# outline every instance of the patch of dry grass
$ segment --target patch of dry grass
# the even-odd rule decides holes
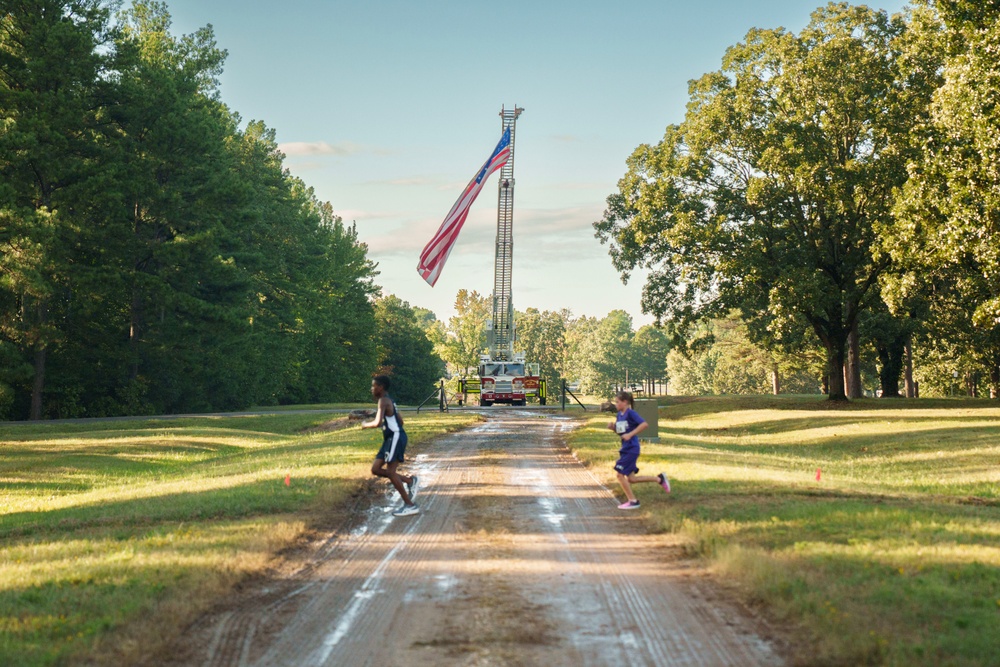
[[[690,552],[708,559],[720,576],[739,587],[747,601],[764,606],[772,617],[793,628],[800,641],[796,662],[812,665],[991,665],[1000,653],[1000,455],[1000,408],[984,401],[861,401],[829,408],[819,400],[802,398],[742,397],[666,402],[659,415],[660,443],[644,443],[639,465],[646,471],[665,470],[672,480],[673,494],[639,493],[652,527],[686,535]],[[610,466],[618,451],[604,428],[607,417],[596,417],[572,436],[571,446],[616,488]]]
[[[330,514],[344,510],[365,480],[381,434],[348,426],[317,430],[331,415],[316,414],[59,424],[13,424],[0,426],[0,559],[0,664],[47,665],[81,662],[129,665],[173,640],[181,630],[241,580],[268,567],[277,552],[299,540],[310,525],[326,523]],[[428,439],[476,420],[476,415],[409,415],[407,426],[414,452]]]

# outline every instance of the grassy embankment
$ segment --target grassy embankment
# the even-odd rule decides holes
[[[644,443],[640,466],[645,474],[665,470],[673,482],[673,494],[654,493],[655,487],[637,486],[648,519],[655,528],[685,535],[693,553],[707,558],[714,570],[802,639],[794,660],[808,665],[1000,665],[1000,408],[986,401],[859,401],[832,407],[820,398],[746,398],[664,399],[659,414],[660,444]],[[611,466],[617,451],[606,428],[610,416],[593,417],[574,437],[570,445],[617,489]]]
[[[244,576],[261,571],[280,549],[294,543],[314,522],[329,521],[331,512],[348,511],[367,474],[381,434],[352,427],[341,430],[311,432],[307,429],[335,416],[313,414],[49,424],[0,424],[0,665],[47,665],[91,659],[107,664],[121,664],[155,651]],[[412,452],[419,452],[421,442],[476,420],[474,415],[409,414],[406,419]]]

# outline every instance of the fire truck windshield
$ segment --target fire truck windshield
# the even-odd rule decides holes
[[[480,366],[480,375],[484,377],[499,376],[524,376],[525,372],[525,363],[486,363]]]

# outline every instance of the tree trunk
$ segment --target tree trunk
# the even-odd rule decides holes
[[[776,365],[772,369],[771,373],[772,389],[773,395],[780,395],[780,376],[779,371]]]
[[[35,344],[35,377],[31,387],[31,408],[30,419],[35,420],[42,418],[42,396],[45,391],[45,362],[48,355],[48,347],[43,334],[39,333],[39,338]],[[40,333],[44,328],[48,317],[48,308],[43,300],[37,307],[38,321],[37,325]]]
[[[139,374],[139,347],[141,315],[140,317],[141,301],[138,285],[133,283],[130,310],[129,349],[130,360],[129,371],[129,379],[135,381]]]
[[[898,337],[887,341],[883,340],[876,341],[876,349],[880,360],[879,375],[882,398],[900,398],[899,387],[899,379],[902,369],[906,343],[904,338]]]
[[[860,398],[863,396],[860,373],[860,349],[857,323],[855,322],[848,336],[847,375],[846,383],[847,395],[851,399]]]
[[[904,378],[905,394],[906,398],[916,398],[916,393],[913,380],[913,365],[912,344],[909,336],[904,346]]]
[[[40,420],[42,415],[43,395],[45,379],[45,373],[47,353],[47,345],[43,342],[36,343],[34,358],[34,375],[31,400],[30,415],[30,420]]]
[[[832,401],[842,401],[847,400],[844,378],[844,369],[846,353],[845,348],[845,341],[842,339],[837,341],[831,340],[826,341],[828,388],[828,399]]]
[[[829,395],[830,386],[829,379],[829,373],[823,375],[821,379],[821,393],[824,395]]]
[[[990,371],[990,398],[995,400],[1000,397],[1000,365],[994,363]]]

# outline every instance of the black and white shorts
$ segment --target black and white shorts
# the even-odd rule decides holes
[[[375,458],[383,460],[387,463],[394,462],[403,462],[406,445],[408,440],[405,432],[401,430],[385,437],[382,447]]]

